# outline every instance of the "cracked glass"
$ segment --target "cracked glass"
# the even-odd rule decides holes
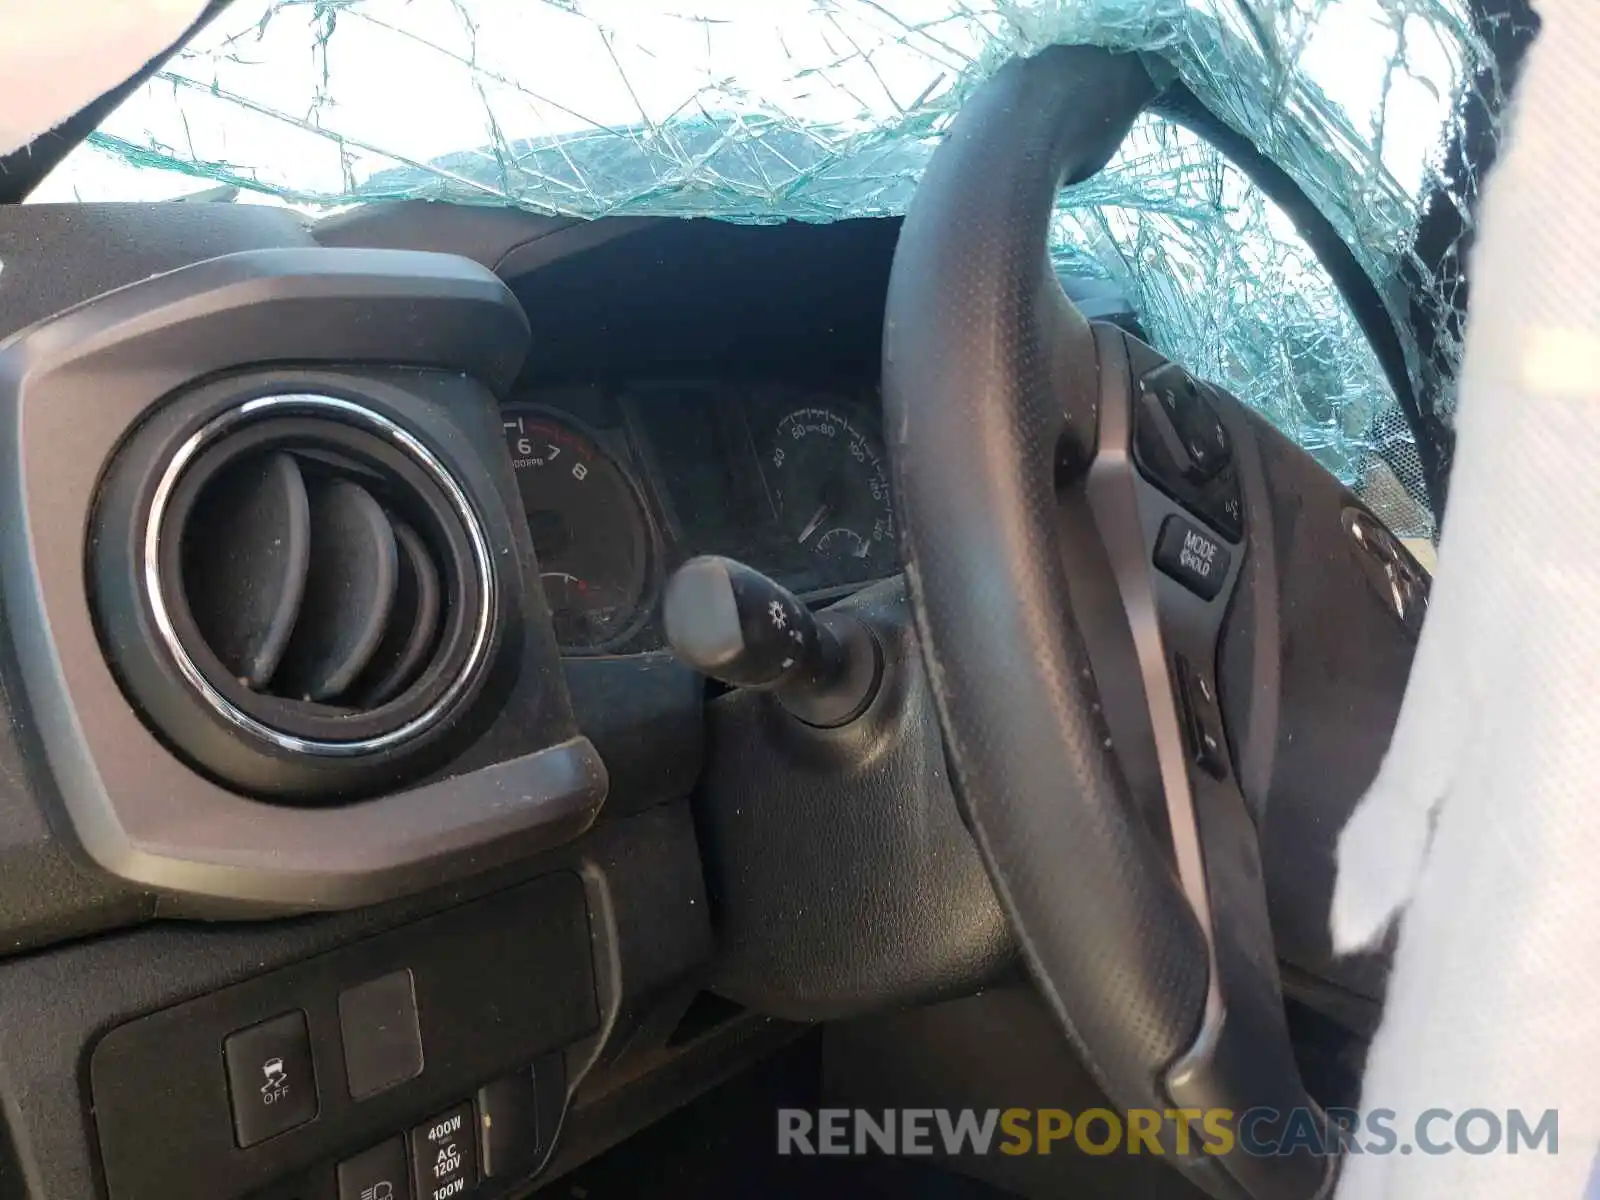
[[[1064,42],[1143,52],[1157,77],[1177,77],[1214,114],[1287,172],[1331,223],[1397,318],[1412,387],[1448,412],[1460,332],[1444,317],[1427,351],[1417,345],[1405,306],[1420,292],[1448,317],[1453,281],[1434,277],[1414,246],[1426,204],[1453,206],[1469,236],[1477,177],[1445,166],[1470,104],[1501,112],[1503,84],[1462,0],[495,0],[237,0],[107,119],[44,183],[31,200],[186,199],[282,203],[316,214],[380,200],[414,198],[497,205],[581,218],[615,215],[706,216],[750,223],[901,215],[927,159],[964,99],[1007,58]],[[1100,296],[1166,353],[1229,387],[1319,458],[1404,536],[1434,534],[1413,433],[1348,307],[1291,222],[1217,151],[1181,126],[1147,115],[1103,174],[1061,195],[1052,250],[1070,291]]]

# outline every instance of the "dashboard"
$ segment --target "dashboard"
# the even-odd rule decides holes
[[[956,805],[900,584],[896,531],[877,381],[894,220],[742,227],[713,221],[566,222],[508,211],[409,203],[375,206],[308,226],[292,211],[245,205],[23,206],[0,215],[0,334],[11,337],[0,399],[15,464],[0,500],[6,635],[0,650],[0,929],[12,951],[0,965],[0,1193],[25,1172],[29,1195],[294,1200],[331,1194],[337,1170],[474,1107],[519,1144],[515,1168],[482,1161],[485,1200],[555,1174],[797,1035],[802,1022],[953,997],[1007,970],[1012,952],[1003,917]],[[1241,716],[1240,772],[1274,789],[1266,888],[1290,900],[1330,893],[1328,837],[1381,758],[1408,675],[1411,642],[1360,572],[1328,573],[1348,538],[1337,525],[1320,541],[1305,526],[1283,545],[1260,540],[1262,604],[1235,606],[1240,622],[1279,613],[1347,636],[1293,640],[1313,652],[1254,659],[1224,639],[1222,694],[1270,707],[1277,721]],[[220,705],[247,685],[202,657],[171,668],[172,646],[217,658],[208,630],[135,628],[150,604],[151,496],[200,431],[207,463],[250,462],[244,438],[277,437],[273,470],[226,476],[251,503],[247,537],[207,540],[204,506],[171,504],[172,544],[199,550],[152,564],[168,596],[211,596],[202,584],[268,578],[298,512],[307,596],[302,644],[337,666],[378,626],[342,589],[388,571],[394,611],[433,658],[408,686],[422,716],[371,701],[359,674],[338,706],[267,688]],[[743,689],[709,699],[705,680],[663,652],[658,597],[672,570],[697,553],[738,557],[815,603],[837,596],[881,641],[892,680],[862,737],[773,721],[767,698]],[[274,1030],[295,1037],[253,1068],[310,1047],[316,1093],[305,1120],[256,1145],[236,1128],[224,1046]],[[345,1009],[373,988],[416,1009],[423,1069],[366,1100],[350,1082]],[[1381,995],[1383,960],[1333,959],[1322,911],[1276,930],[1285,959],[1364,998]],[[1327,495],[1332,483],[1282,439],[1264,441],[1287,496]],[[327,753],[324,718],[376,731],[361,756]],[[261,612],[264,589],[217,590],[209,613]],[[430,687],[466,678],[459,719],[434,720]],[[372,445],[384,429],[414,430],[426,456]],[[300,613],[252,626],[286,652]],[[397,640],[364,644],[367,655],[410,653]],[[1334,684],[1362,705],[1327,705]],[[442,589],[464,598],[442,620]]]
[[[723,554],[756,566],[805,598],[820,601],[890,576],[897,570],[894,519],[876,388],[856,386],[646,379],[614,386],[594,384],[520,390],[501,409],[506,445],[524,504],[558,645],[569,656],[640,652],[662,645],[656,604],[664,578],[682,561],[697,554]]]

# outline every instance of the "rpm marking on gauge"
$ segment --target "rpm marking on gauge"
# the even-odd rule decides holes
[[[504,435],[524,504],[559,647],[570,652],[593,652],[615,645],[632,631],[642,615],[650,570],[650,530],[634,486],[617,463],[591,437],[555,415],[538,410],[508,411],[503,421]]]

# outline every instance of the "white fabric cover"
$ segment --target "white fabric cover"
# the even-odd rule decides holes
[[[1472,293],[1456,461],[1431,606],[1392,748],[1373,787],[1343,833],[1332,922],[1336,945],[1346,949],[1372,943],[1407,902],[1384,1018],[1369,1059],[1362,1108],[1393,1108],[1401,1142],[1410,1140],[1410,1122],[1426,1108],[1473,1109],[1559,1110],[1560,1153],[1355,1156],[1346,1163],[1340,1199],[1401,1198],[1552,1200],[1583,1195],[1600,1137],[1600,69],[1600,0],[1541,0],[1543,25],[1518,88],[1508,142],[1486,188],[1481,237],[1470,264]]]
[[[204,8],[204,0],[0,0],[0,156],[33,140],[129,77],[180,38]]]

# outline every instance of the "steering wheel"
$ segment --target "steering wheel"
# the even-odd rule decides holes
[[[1238,481],[1197,445],[1171,447],[1169,435],[1212,437],[1213,459],[1240,452],[1255,434],[1236,403],[1110,325],[1091,326],[1064,296],[1047,256],[1047,233],[1058,190],[1100,170],[1157,91],[1139,58],[1087,47],[1058,47],[1003,67],[966,105],[929,164],[900,234],[887,302],[882,378],[904,565],[957,795],[1038,988],[1094,1076],[1117,1107],[1168,1113],[1163,1145],[1169,1160],[1213,1196],[1304,1199],[1328,1193],[1336,1168],[1325,1117],[1307,1095],[1291,1052],[1266,901],[1257,830],[1228,760],[1214,698],[1219,629],[1248,544],[1250,505],[1239,500]],[[1191,1138],[1178,1138],[1171,1109],[1255,1111],[1224,1154],[1203,1150],[1197,1112]],[[1290,1153],[1248,1152],[1277,1136]],[[1309,1120],[1315,1136],[1283,1136]]]

